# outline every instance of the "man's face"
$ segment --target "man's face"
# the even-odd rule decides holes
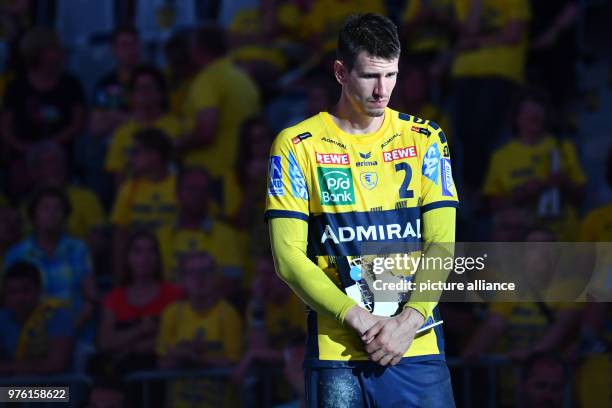
[[[10,279],[5,283],[4,294],[5,303],[6,307],[20,317],[26,317],[32,312],[38,303],[40,294],[40,289],[33,280],[20,278],[18,279]]]
[[[161,108],[162,102],[162,94],[157,82],[156,82],[155,78],[149,75],[140,75],[135,81],[132,97],[133,105],[136,109],[145,109],[151,107],[157,107]]]
[[[181,179],[178,188],[178,200],[182,211],[191,214],[199,214],[205,212],[208,204],[209,181],[207,176],[203,173],[194,171],[184,175]]]
[[[117,36],[113,45],[113,50],[118,62],[120,66],[125,66],[130,67],[135,65],[139,62],[140,56],[140,44],[138,38],[134,35],[130,33],[122,33]]]
[[[337,61],[335,65],[335,73],[338,80],[343,86],[342,89],[343,94],[349,101],[355,110],[363,115],[374,117],[378,117],[383,116],[384,110],[388,103],[396,83],[398,68],[398,58],[388,60],[377,57],[373,57],[365,52],[361,52],[357,57],[353,68],[348,72],[348,68]]]
[[[51,231],[58,231],[63,227],[65,220],[65,209],[62,202],[58,197],[52,196],[42,197],[37,206],[35,212],[35,227],[40,230]]]
[[[188,297],[202,298],[210,296],[214,293],[217,286],[218,277],[216,275],[215,265],[210,257],[202,256],[192,256],[183,262],[181,272]]]
[[[536,364],[530,376],[523,385],[523,391],[525,399],[525,407],[529,408],[533,407],[544,408],[552,408],[561,407],[563,402],[564,375],[563,368],[556,364],[552,364],[547,362],[541,362]]]

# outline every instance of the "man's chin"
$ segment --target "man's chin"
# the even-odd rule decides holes
[[[380,117],[384,115],[385,108],[380,108],[378,109],[368,109],[366,110],[366,114],[370,117]]]

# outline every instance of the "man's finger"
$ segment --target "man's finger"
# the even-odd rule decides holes
[[[382,329],[384,325],[384,321],[379,321],[376,323],[363,334],[361,338],[366,344],[370,342]]]
[[[370,354],[370,360],[376,362],[377,362],[385,356],[385,352],[381,349],[379,349],[375,351],[376,352]]]
[[[397,365],[401,360],[402,359],[402,355],[398,355],[392,359],[390,364],[393,366]]]
[[[394,355],[392,354],[386,354],[380,359],[379,363],[382,367],[383,366],[389,365],[394,358]]]

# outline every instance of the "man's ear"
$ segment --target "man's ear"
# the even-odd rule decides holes
[[[346,67],[343,63],[343,62],[339,60],[335,60],[334,63],[333,68],[335,77],[338,82],[342,85],[345,83],[347,75],[348,75],[348,71]]]

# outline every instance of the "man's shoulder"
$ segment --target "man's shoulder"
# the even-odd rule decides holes
[[[320,134],[324,127],[323,121],[321,119],[320,114],[316,114],[298,123],[284,129],[280,132],[276,138],[277,142],[290,142],[296,145],[307,139],[311,138],[316,133]]]

